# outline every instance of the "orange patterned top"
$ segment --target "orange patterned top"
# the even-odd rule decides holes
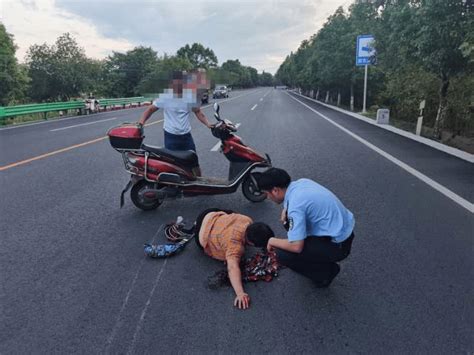
[[[199,240],[204,249],[205,253],[213,258],[224,261],[230,258],[236,258],[240,259],[244,254],[245,240],[245,232],[247,227],[253,222],[252,219],[244,215],[234,213],[232,214],[227,214],[224,212],[212,212],[207,214],[203,220],[199,234]]]

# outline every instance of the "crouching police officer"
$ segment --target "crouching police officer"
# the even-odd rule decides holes
[[[284,208],[281,217],[283,223],[288,232],[288,239],[270,238],[267,245],[268,250],[276,249],[278,257],[280,263],[311,279],[317,287],[328,287],[341,269],[337,262],[346,258],[350,253],[354,235],[353,231],[355,223],[354,216],[331,191],[309,179],[301,179],[292,182],[290,176],[284,169],[271,168],[262,173],[254,173],[259,187],[265,193],[269,199],[278,204],[283,204]]]

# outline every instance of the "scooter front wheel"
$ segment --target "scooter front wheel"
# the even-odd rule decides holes
[[[130,194],[131,199],[134,205],[140,209],[145,211],[149,211],[153,210],[157,208],[162,204],[162,200],[156,199],[150,199],[146,198],[145,193],[150,189],[155,189],[154,184],[150,183],[145,180],[139,180],[132,188]]]
[[[244,196],[250,201],[255,203],[264,201],[266,198],[266,194],[260,190],[259,189],[257,185],[255,183],[250,174],[247,174],[244,179],[242,183],[242,191]]]

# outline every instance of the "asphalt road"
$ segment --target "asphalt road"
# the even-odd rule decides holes
[[[473,353],[474,316],[473,213],[357,139],[308,108],[302,102],[384,152],[412,167],[470,204],[474,202],[474,165],[283,91],[263,88],[231,93],[230,100],[221,100],[221,116],[241,124],[238,133],[247,144],[271,156],[274,166],[285,168],[293,178],[310,177],[332,190],[356,216],[356,235],[351,256],[342,263],[342,271],[329,289],[315,289],[310,281],[286,269],[273,282],[244,285],[253,300],[250,310],[242,311],[232,307],[232,289],[208,290],[206,278],[225,266],[204,256],[192,243],[180,255],[163,261],[143,257],[143,242],[166,242],[161,229],[179,214],[190,222],[202,209],[212,207],[230,208],[270,224],[281,237],[285,232],[278,222],[280,207],[268,201],[256,204],[247,201],[241,193],[167,201],[155,211],[145,212],[136,209],[127,196],[124,208],[119,209],[119,195],[128,180],[120,155],[111,148],[105,136],[109,128],[123,121],[137,121],[144,108],[130,109],[0,130],[0,353],[286,353]],[[218,142],[199,121],[193,119],[193,132],[204,175],[227,176],[227,162],[221,154],[210,150]],[[162,113],[157,112],[146,129],[146,144],[163,145]],[[203,112],[212,120],[212,107],[206,107]]]

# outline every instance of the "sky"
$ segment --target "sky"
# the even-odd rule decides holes
[[[180,47],[197,42],[212,49],[217,56],[219,65],[229,59],[239,59],[242,64],[256,68],[260,72],[265,71],[274,74],[287,55],[296,50],[302,41],[318,31],[330,15],[340,6],[348,7],[354,0],[286,0],[282,1],[270,0],[209,1],[205,0],[154,0],[101,0],[0,0],[0,20],[14,37],[14,41],[18,48],[16,54],[19,61],[23,62],[29,45],[46,43],[52,45],[61,34],[69,32],[84,49],[88,57],[102,59],[115,52],[124,52],[138,46],[152,47],[160,56],[164,54],[174,54]]]

